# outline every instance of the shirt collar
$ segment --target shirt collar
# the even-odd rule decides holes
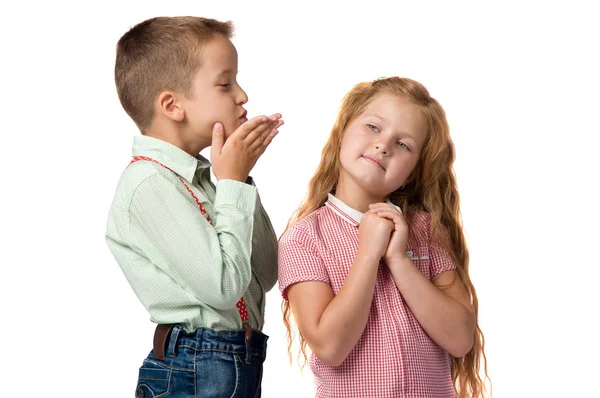
[[[324,204],[328,207],[335,213],[347,222],[356,227],[359,225],[361,220],[364,213],[352,208],[346,204],[341,200],[330,193],[328,196],[328,201]],[[388,199],[386,202],[393,205],[397,209],[401,212],[401,209],[395,205]]]
[[[132,156],[146,156],[159,162],[168,167],[184,179],[191,183],[196,171],[201,173],[212,165],[207,159],[200,155],[195,158],[183,150],[171,144],[159,139],[143,135],[134,137],[132,152]]]

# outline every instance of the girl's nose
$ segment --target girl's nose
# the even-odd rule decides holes
[[[376,147],[376,150],[384,155],[387,155],[387,146],[384,144],[376,144],[375,149]]]

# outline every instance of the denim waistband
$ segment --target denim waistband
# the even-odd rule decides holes
[[[167,355],[174,354],[177,348],[183,346],[200,351],[206,350],[207,351],[214,350],[232,352],[243,354],[257,355],[263,358],[266,354],[268,336],[259,331],[253,330],[250,341],[247,342],[245,338],[245,331],[217,331],[206,328],[198,328],[192,332],[188,332],[176,325],[172,329],[169,340],[167,351]],[[250,352],[247,352],[247,347],[249,347]]]

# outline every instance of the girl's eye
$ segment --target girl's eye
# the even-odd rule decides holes
[[[225,88],[228,88],[232,85],[230,84],[220,84],[218,85]]]
[[[379,131],[377,127],[371,124],[367,124],[366,127],[372,131],[377,132]]]
[[[400,146],[400,147],[405,149],[410,150],[410,149],[406,144],[401,141],[397,141],[397,145]]]

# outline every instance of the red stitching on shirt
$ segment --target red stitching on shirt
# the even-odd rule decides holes
[[[130,163],[131,164],[141,160],[150,161],[155,163],[172,172],[176,176],[177,176],[184,186],[194,199],[198,206],[202,215],[206,217],[206,219],[211,226],[214,226],[204,207],[196,196],[189,187],[177,173],[168,167],[161,163],[151,158],[144,156],[135,156]],[[249,319],[246,305],[243,297],[241,297],[236,306],[240,315],[240,317],[244,326],[248,323],[248,319]]]

